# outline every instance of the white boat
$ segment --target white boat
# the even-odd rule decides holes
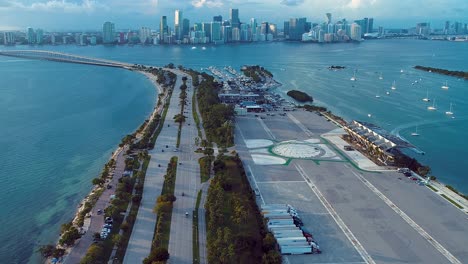
[[[449,89],[447,81],[446,81],[444,85],[442,86],[441,87],[441,88],[446,90]]]
[[[381,72],[379,78],[381,80],[383,80],[383,77]]]
[[[402,69],[401,68],[400,73],[403,73],[405,71]]]
[[[191,49],[193,50],[197,48],[198,47],[193,46]]]
[[[393,83],[391,87],[392,90],[396,90],[396,84],[394,80]]]
[[[374,96],[377,98],[379,98],[382,97],[378,94]]]
[[[412,135],[410,136],[419,136],[420,134],[418,132],[418,128],[416,125],[416,130],[410,134]]]
[[[352,81],[356,81],[356,79],[355,75],[356,71],[354,71],[353,76],[349,79]]]
[[[427,109],[431,111],[433,111],[437,110],[437,109],[435,105],[436,99],[434,99],[433,104],[432,106],[428,106]]]
[[[386,91],[386,95],[390,95],[390,92],[388,91]]]
[[[428,96],[428,88],[427,90],[426,97],[422,99],[424,102],[429,102],[430,100],[430,98]]]
[[[450,110],[445,112],[446,115],[453,115],[452,104],[451,102],[450,105]]]

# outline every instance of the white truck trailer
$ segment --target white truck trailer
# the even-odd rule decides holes
[[[312,250],[311,246],[280,246],[280,251],[282,255],[290,255],[307,254],[312,254]]]

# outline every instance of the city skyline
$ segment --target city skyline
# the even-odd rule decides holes
[[[313,0],[277,0],[273,2],[264,0],[251,1],[229,0],[178,0],[166,2],[156,0],[118,1],[102,0],[98,1],[84,0],[63,1],[21,0],[10,1],[0,0],[0,30],[18,30],[31,26],[53,30],[86,30],[97,29],[106,21],[116,21],[116,29],[137,28],[144,26],[151,28],[158,28],[160,17],[166,15],[168,20],[172,22],[175,18],[174,11],[179,9],[184,17],[197,22],[205,22],[212,21],[213,16],[220,15],[226,18],[230,18],[229,8],[240,9],[239,20],[245,23],[255,17],[259,23],[265,21],[278,24],[291,17],[305,17],[312,21],[321,22],[326,21],[325,13],[332,13],[334,21],[345,18],[349,20],[359,19],[370,16],[379,18],[379,24],[388,28],[408,27],[413,25],[417,22],[428,21],[435,27],[443,27],[445,20],[465,20],[464,14],[468,11],[468,2],[460,0],[438,1],[415,1],[395,3],[390,1],[376,0],[338,0],[333,3]],[[411,17],[402,17],[401,12],[407,12],[411,9]]]

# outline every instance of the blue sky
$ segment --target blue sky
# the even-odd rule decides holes
[[[118,29],[137,28],[143,26],[157,28],[161,15],[167,15],[172,26],[174,10],[181,9],[184,13],[184,18],[189,18],[191,22],[211,21],[213,15],[222,15],[224,19],[228,18],[230,8],[239,8],[241,21],[246,21],[252,17],[256,17],[260,21],[267,21],[280,24],[291,17],[307,17],[309,21],[318,22],[325,21],[325,12],[331,12],[334,20],[344,18],[351,20],[366,17],[374,17],[376,26],[381,25],[385,27],[409,27],[418,22],[428,21],[432,23],[433,27],[441,27],[444,20],[467,22],[468,0],[327,0],[161,0],[0,0],[0,30],[11,29],[23,29],[29,26],[49,30],[78,30],[99,29],[104,21],[113,21]]]

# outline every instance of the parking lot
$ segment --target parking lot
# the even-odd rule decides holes
[[[468,227],[465,215],[427,188],[406,177],[402,173],[392,172],[373,173],[359,170],[345,159],[339,160],[292,159],[285,157],[289,161],[284,165],[258,165],[252,158],[252,153],[262,152],[266,155],[274,156],[268,148],[247,148],[245,140],[270,139],[276,144],[288,140],[304,140],[310,138],[320,140],[320,135],[337,128],[318,115],[301,111],[297,111],[286,116],[259,114],[259,118],[252,115],[237,118],[236,139],[236,147],[243,162],[252,185],[259,190],[258,204],[292,204],[298,211],[307,229],[311,230],[322,251],[321,255],[292,255],[284,257],[285,263],[448,263],[468,259],[468,254],[463,245],[468,244]]]

